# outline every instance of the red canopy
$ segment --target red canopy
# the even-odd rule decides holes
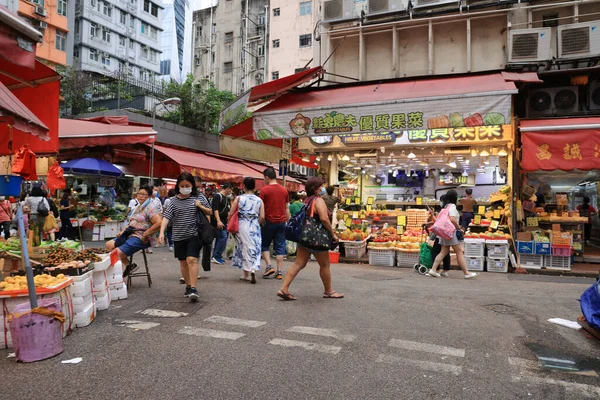
[[[157,132],[149,125],[130,123],[127,117],[105,117],[81,120],[63,119],[59,119],[59,129],[60,149],[67,149],[99,146],[135,144],[153,144],[156,140]]]
[[[11,125],[16,129],[23,132],[26,132],[38,137],[43,140],[49,140],[48,134],[49,128],[33,113],[11,92],[7,89],[5,85],[0,82],[0,121]]]
[[[558,170],[569,171],[577,169],[584,170],[600,169],[600,118],[568,118],[564,119],[532,120],[521,121],[522,153],[521,167],[526,171],[547,170]]]
[[[295,87],[299,86],[313,79],[318,76],[324,71],[322,67],[318,66],[307,70],[272,81],[256,86],[251,91],[249,101],[251,103],[261,102],[271,100]]]
[[[29,24],[24,21],[16,14],[11,12],[7,7],[0,5],[0,57],[22,67],[33,69],[35,66],[35,54],[37,46],[37,42],[42,42],[43,38],[42,33]]]

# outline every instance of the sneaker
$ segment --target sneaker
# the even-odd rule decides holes
[[[281,271],[277,271],[276,276],[275,274],[275,279],[282,280],[283,278],[282,272]]]
[[[216,264],[223,265],[225,262],[223,260],[215,258],[216,257],[212,257],[211,262]]]
[[[266,278],[274,274],[275,272],[275,270],[269,264],[266,269],[263,275],[263,278]]]
[[[191,286],[186,286],[184,294],[184,297],[189,298],[191,294],[192,290]]]
[[[130,272],[128,273],[133,274],[137,269],[138,271],[139,267],[136,263],[130,265]]]
[[[191,301],[194,302],[198,301],[199,297],[199,296],[198,292],[196,288],[191,288],[190,291],[189,296],[188,296]]]
[[[444,271],[439,274],[443,277],[449,277],[449,273],[446,271]]]
[[[255,274],[253,271],[251,274],[251,281],[250,279],[251,284],[256,284],[256,279]]]
[[[124,272],[123,273],[123,278],[124,278],[130,275],[131,271],[131,267],[132,267],[131,265],[127,265],[125,268]]]
[[[180,285],[181,284],[185,284],[185,280],[182,276],[179,280]]]
[[[169,251],[173,252],[174,251],[173,246],[170,246],[169,249]]]
[[[430,269],[426,275],[432,277],[441,277],[441,275],[435,271],[431,270]]]
[[[478,276],[478,273],[476,273],[472,272],[472,273],[467,274],[463,277],[466,279],[470,279],[475,277]]]
[[[153,254],[153,252],[151,248],[148,248],[144,251],[148,254]]]

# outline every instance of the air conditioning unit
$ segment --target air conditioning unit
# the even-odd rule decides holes
[[[358,18],[359,16],[356,12],[356,8],[354,0],[325,0],[323,4],[324,16],[324,21],[327,22],[335,21],[339,21]]]
[[[528,63],[533,62],[546,61],[551,59],[551,28],[540,28],[534,29],[511,30],[509,34],[509,63]]]
[[[531,91],[527,100],[527,117],[533,117],[567,115],[579,111],[579,94],[577,85],[564,87],[544,88]]]
[[[600,81],[597,81],[590,83],[588,88],[589,102],[589,109],[592,110],[600,110]]]
[[[47,27],[47,23],[43,21],[39,21],[39,19],[37,22],[37,26],[42,29],[46,29]]]
[[[389,13],[402,12],[407,10],[409,0],[368,0],[368,7],[366,13],[370,16]]]
[[[437,6],[446,5],[454,3],[458,6],[459,2],[458,0],[411,0],[412,3],[414,8],[436,7]]]
[[[600,20],[591,22],[572,24],[559,26],[557,31],[558,37],[558,56],[560,59],[571,58],[591,57],[600,55]]]
[[[35,14],[45,17],[47,16],[46,9],[42,6],[35,6],[35,11],[34,9]]]

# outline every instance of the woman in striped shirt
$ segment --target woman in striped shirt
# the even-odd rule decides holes
[[[196,225],[196,215],[199,209],[206,215],[212,215],[212,210],[208,201],[204,195],[199,193],[193,176],[189,172],[184,172],[179,175],[175,188],[176,196],[172,198],[164,213],[159,238],[159,243],[164,244],[164,235],[168,225],[172,220],[172,236],[174,244],[174,255],[179,260],[181,272],[186,284],[184,296],[193,301],[197,301],[199,297],[196,287],[199,267],[198,261],[203,242],[198,235],[198,229]]]

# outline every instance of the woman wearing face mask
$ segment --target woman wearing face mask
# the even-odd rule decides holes
[[[204,195],[199,194],[193,176],[187,172],[183,172],[178,177],[175,189],[177,195],[172,198],[164,214],[159,236],[159,243],[164,244],[165,240],[165,231],[172,220],[172,236],[174,243],[174,255],[179,260],[181,272],[186,285],[184,296],[193,301],[198,301],[199,295],[196,287],[198,275],[198,261],[202,247],[202,242],[198,235],[198,230],[196,224],[196,214],[199,208],[207,217],[213,213],[208,201]]]
[[[331,280],[330,263],[328,251],[317,251],[306,248],[298,243],[296,261],[284,277],[282,286],[276,295],[285,300],[296,300],[296,297],[289,293],[289,287],[296,275],[306,266],[311,254],[314,255],[320,267],[320,275],[324,288],[323,297],[337,299],[345,297],[342,293],[339,293],[332,289]],[[335,243],[339,240],[330,222],[330,215],[324,200],[320,197],[326,194],[326,190],[323,184],[323,180],[318,177],[313,177],[307,180],[306,187],[307,198],[304,203],[309,207],[306,215],[311,215],[318,219],[326,230],[331,236]]]

